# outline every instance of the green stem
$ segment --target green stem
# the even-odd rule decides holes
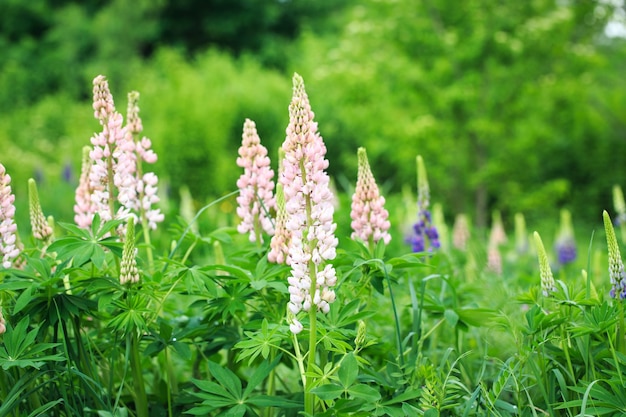
[[[276,371],[274,366],[270,372],[268,378],[267,387],[266,391],[268,396],[274,396],[275,392],[275,387]],[[271,417],[273,413],[272,407],[267,407],[264,412],[264,417]],[[276,356],[276,349],[271,347],[270,354],[270,361],[273,362]]]
[[[170,265],[170,261],[182,243],[184,239],[187,234],[191,230],[192,226],[204,211],[213,206],[239,193],[239,189],[235,191],[223,196],[216,200],[203,207],[198,211],[194,217],[189,223],[185,229],[182,235],[177,242],[174,248],[170,252],[166,261],[162,269],[162,273],[164,274],[169,266]]]
[[[608,331],[607,332],[607,336],[609,343],[612,356],[615,363],[614,362],[615,369],[619,377],[621,385],[624,386],[624,381],[622,375],[622,374],[616,353],[616,349],[612,341],[611,335],[610,335]]]
[[[626,345],[624,342],[624,333],[625,321],[623,301],[619,300],[619,320],[616,338],[616,348],[621,354],[626,354]]]
[[[5,372],[0,372],[0,397],[6,399],[8,395],[8,386],[6,377],[7,373]]]
[[[563,345],[563,349],[566,359],[568,367],[568,371],[570,372],[571,380],[575,383],[577,380],[573,368],[569,352],[570,335],[565,331],[567,330],[562,326],[562,334],[561,341]]]
[[[292,334],[295,353],[295,359],[298,365],[303,386],[304,387],[306,387],[306,372],[304,366],[304,359],[301,353],[299,343],[296,334]]]
[[[313,302],[317,288],[317,273],[316,266],[312,260],[308,262],[311,284],[309,290],[309,295],[311,298],[311,305],[309,311],[310,328],[308,358],[307,364],[306,383],[304,388],[305,404],[305,412],[310,415],[315,415],[315,396],[311,391],[316,379],[312,376],[316,358],[317,332],[317,305]],[[305,229],[303,232],[303,242],[307,243],[309,247],[309,253],[312,253],[318,242],[315,240],[310,240],[307,234],[309,228],[313,223],[311,215],[312,211],[312,203],[310,195],[305,195],[306,220]],[[306,181],[306,171],[303,160],[300,160],[300,168],[303,180]]]
[[[141,359],[139,353],[139,345],[138,336],[136,330],[132,330],[130,334],[127,337],[127,341],[131,346],[131,358],[130,356],[131,371],[133,376],[134,394],[137,417],[148,417],[148,406],[141,364]]]
[[[172,393],[177,394],[177,384],[176,379],[173,374],[173,369],[170,361],[169,354],[169,347],[166,346],[164,350],[164,354],[166,365],[167,373],[167,383],[168,381],[167,394],[168,416],[173,417],[172,404]]]
[[[310,328],[309,345],[307,369],[305,391],[305,412],[310,415],[315,415],[315,396],[310,391],[315,381],[311,374],[313,372],[313,368],[315,364],[316,348],[317,339],[316,320],[316,306],[312,305],[309,311]]]
[[[394,317],[395,325],[396,341],[398,353],[399,360],[401,368],[405,367],[404,366],[404,353],[402,349],[401,332],[400,327],[400,323],[394,296],[393,293],[391,281],[388,274],[386,266],[382,260],[381,261],[383,268],[385,279],[388,285],[390,298],[391,303]]]
[[[141,219],[144,238],[144,241],[146,245],[146,252],[148,260],[148,268],[152,273],[154,261],[150,235],[150,230],[147,219],[144,212],[141,217]]]

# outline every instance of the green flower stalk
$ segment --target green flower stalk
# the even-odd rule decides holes
[[[521,255],[528,253],[528,238],[526,224],[524,215],[521,213],[516,213],[514,218],[515,224],[515,243],[516,251]]]
[[[28,180],[29,202],[29,206],[30,220],[33,236],[37,239],[47,244],[52,239],[53,230],[47,221],[42,210],[35,180],[31,178]]]
[[[120,271],[120,283],[123,285],[129,283],[133,284],[139,282],[139,276],[136,259],[135,236],[134,221],[134,217],[129,217],[127,222],[125,239]]]
[[[621,232],[621,236],[622,242],[626,244],[626,204],[622,190],[619,185],[613,185],[613,196],[614,208],[617,214],[617,217],[615,221],[615,224],[620,226]]]
[[[544,297],[548,297],[551,293],[556,291],[555,280],[554,282],[553,274],[551,269],[546,251],[539,233],[535,231],[534,233],[534,237],[539,264],[540,270],[541,283],[542,291]]]
[[[618,297],[623,300],[626,296],[626,278],[623,263],[614,229],[609,215],[607,211],[603,211],[603,218],[606,235],[609,259],[609,274],[612,287],[610,295],[613,299]]]

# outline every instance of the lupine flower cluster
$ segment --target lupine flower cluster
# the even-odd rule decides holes
[[[564,209],[561,211],[560,222],[560,228],[555,243],[555,248],[557,255],[558,263],[564,265],[575,261],[577,256],[577,250],[571,218],[571,214],[568,210]]]
[[[535,230],[534,237],[539,264],[540,268],[540,272],[542,293],[544,297],[548,297],[552,293],[556,291],[555,281],[554,280],[552,271],[549,263],[547,254],[540,236]]]
[[[388,232],[390,225],[388,212],[384,207],[385,201],[384,197],[380,195],[379,190],[374,177],[371,171],[365,148],[358,148],[358,168],[356,189],[352,197],[351,214],[352,239],[359,239],[367,243],[376,243],[382,239],[386,245],[392,238]]]
[[[11,179],[4,166],[0,163],[0,253],[2,256],[2,268],[11,268],[14,261],[20,253],[20,251],[17,240],[17,226],[14,221],[15,211],[14,201],[16,197],[12,194],[12,190],[10,185]]]
[[[267,154],[267,149],[262,145],[254,122],[247,118],[244,123],[241,147],[239,149],[239,156],[236,161],[238,166],[245,168],[237,183],[240,193],[237,199],[238,204],[237,213],[242,220],[238,227],[239,233],[249,233],[249,238],[251,242],[262,241],[261,229],[270,235],[274,235],[274,226],[268,212],[274,207],[275,203],[273,194],[274,184],[272,180],[274,173],[270,167],[270,160]]]
[[[128,201],[129,206],[138,212],[141,219],[145,219],[150,229],[155,230],[158,224],[164,220],[164,216],[158,208],[152,206],[160,201],[157,192],[158,178],[154,172],[143,173],[142,163],[154,164],[157,160],[157,155],[151,148],[151,140],[145,136],[139,137],[143,129],[138,107],[139,93],[134,91],[128,94],[127,122],[128,126],[128,140],[134,144],[134,148],[136,163],[136,167],[135,186],[138,199]]]
[[[31,178],[28,182],[29,192],[29,209],[30,219],[33,236],[37,239],[46,242],[52,237],[53,232],[52,228],[48,223],[43,213],[40,202],[36,185],[35,180]]]
[[[81,171],[78,186],[75,193],[75,200],[74,211],[75,213],[74,220],[77,225],[82,228],[88,228],[91,224],[95,210],[95,205],[92,201],[91,196],[94,193],[89,179],[92,163],[90,156],[90,147],[86,146],[83,149]]]
[[[139,282],[139,275],[137,266],[136,255],[134,225],[133,217],[129,217],[126,229],[126,233],[121,263],[120,266],[120,283],[123,285],[129,283],[135,283]]]
[[[502,274],[502,256],[500,252],[500,245],[504,244],[507,240],[500,212],[496,211],[492,215],[492,225],[489,238],[487,253],[487,265],[488,269],[498,274]]]
[[[465,250],[470,237],[469,222],[466,214],[458,214],[455,219],[452,232],[452,238],[454,247],[461,250]]]
[[[88,228],[95,214],[105,221],[115,218],[124,219],[137,213],[146,220],[149,227],[155,229],[157,223],[163,221],[163,216],[158,209],[151,209],[151,205],[159,201],[156,190],[158,179],[154,173],[141,174],[141,161],[154,164],[157,155],[150,149],[151,141],[144,137],[136,143],[134,139],[142,130],[137,104],[138,93],[129,94],[128,125],[123,127],[123,116],[116,111],[106,78],[101,75],[94,79],[93,100],[94,115],[104,129],[90,139],[93,147],[89,153],[89,160],[84,159],[79,186],[76,191],[75,220],[80,227]],[[116,201],[120,205],[116,209]]]
[[[609,259],[609,274],[612,287],[610,291],[610,295],[613,299],[618,297],[622,300],[626,298],[626,275],[617,240],[613,226],[609,215],[605,210],[603,213],[603,218],[606,235]]]
[[[417,156],[418,188],[418,219],[413,228],[414,234],[408,240],[412,247],[413,252],[432,251],[440,247],[439,236],[437,229],[433,223],[431,214],[428,208],[430,199],[429,186],[425,166],[421,156]]]
[[[276,194],[275,198],[276,206],[275,232],[270,241],[270,250],[268,253],[268,261],[281,264],[291,265],[291,261],[289,255],[289,247],[291,240],[291,234],[286,225],[288,216],[287,213],[284,193],[282,184],[278,183],[276,186]]]
[[[290,121],[286,133],[286,138],[282,146],[285,152],[282,169],[279,180],[283,187],[286,202],[285,207],[287,215],[286,228],[290,234],[289,256],[291,264],[291,275],[288,279],[290,296],[288,307],[294,318],[290,325],[291,332],[298,333],[303,327],[295,317],[301,310],[308,311],[313,308],[326,313],[330,310],[330,304],[335,300],[335,292],[330,288],[336,284],[335,268],[327,262],[335,258],[338,241],[334,234],[337,225],[333,221],[333,196],[329,187],[329,178],[325,170],[328,166],[328,162],[325,158],[326,148],[317,128],[301,76],[295,74],[293,78],[293,95],[289,110]]]
[[[2,310],[0,306],[0,335],[4,334],[6,331],[6,321],[2,313]]]

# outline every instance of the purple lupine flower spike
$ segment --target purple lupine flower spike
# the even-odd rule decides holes
[[[418,220],[413,226],[414,234],[407,240],[412,246],[413,252],[417,252],[432,251],[440,247],[438,230],[433,223],[431,214],[429,210],[430,197],[429,186],[425,166],[421,156],[417,156],[418,197]]]
[[[568,210],[564,209],[561,212],[560,223],[560,227],[555,244],[555,248],[559,264],[563,265],[574,262],[577,256],[577,249],[574,234],[574,230],[572,225],[571,214]]]

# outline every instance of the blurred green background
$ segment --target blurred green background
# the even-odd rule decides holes
[[[532,0],[516,1],[468,0],[0,0],[0,159],[13,177],[18,200],[25,201],[27,177],[38,178],[45,211],[64,221],[72,221],[73,192],[80,170],[81,149],[99,128],[91,107],[91,80],[100,73],[108,77],[118,111],[126,113],[126,93],[138,90],[145,135],[151,138],[159,159],[154,169],[175,202],[181,186],[186,185],[200,205],[235,189],[240,170],[235,164],[244,118],[252,118],[272,156],[285,138],[293,72],[302,74],[320,130],[329,150],[330,171],[340,191],[350,192],[356,179],[356,150],[365,145],[375,176],[387,195],[416,189],[415,156],[420,153],[426,162],[433,201],[441,203],[448,218],[459,212],[469,213],[480,227],[489,224],[490,212],[496,208],[511,225],[514,212],[523,212],[529,219],[558,218],[558,209],[569,208],[576,220],[600,224],[602,209],[612,209],[611,190],[614,183],[626,186],[626,37],[607,36],[607,23],[620,30],[626,12],[622,1]]]

